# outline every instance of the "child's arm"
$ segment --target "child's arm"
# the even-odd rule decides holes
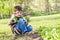
[[[12,15],[9,21],[8,20],[8,24],[9,26],[14,18],[14,14],[12,14]]]

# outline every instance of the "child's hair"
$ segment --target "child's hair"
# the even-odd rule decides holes
[[[22,11],[22,7],[20,6],[15,6],[14,8],[18,10],[18,11]]]

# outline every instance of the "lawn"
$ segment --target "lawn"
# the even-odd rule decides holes
[[[29,24],[33,26],[33,30],[36,30],[40,28],[40,26],[43,27],[45,26],[45,27],[57,27],[58,28],[59,27],[60,28],[60,14],[55,14],[55,15],[48,15],[48,16],[36,16],[36,17],[32,17],[30,18],[30,23]],[[12,35],[11,30],[10,30],[10,27],[8,26],[7,23],[9,19],[0,19],[0,40],[8,40],[8,38],[10,39]],[[58,40],[60,40],[58,39]],[[60,29],[59,30],[60,30]],[[60,31],[59,31],[60,32]]]

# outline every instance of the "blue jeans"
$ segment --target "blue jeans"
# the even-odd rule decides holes
[[[26,25],[23,19],[21,17],[16,25],[16,28],[22,32],[22,33],[29,32],[32,30],[32,26],[30,25],[31,26],[26,26]]]

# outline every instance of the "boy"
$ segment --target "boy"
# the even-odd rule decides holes
[[[22,17],[22,7],[18,6],[15,6],[14,9],[14,11],[8,23],[8,25],[10,25],[13,35],[14,33],[17,37],[17,35],[23,34],[27,32],[30,32],[32,30],[32,26],[28,26],[28,24]]]

